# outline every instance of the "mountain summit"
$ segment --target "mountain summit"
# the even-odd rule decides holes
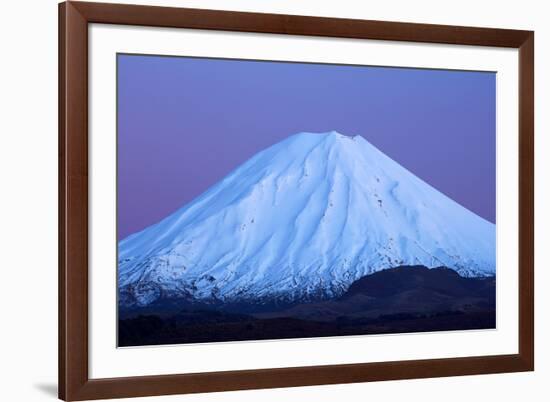
[[[291,301],[340,296],[356,280],[373,272],[402,265],[446,266],[465,276],[486,276],[495,274],[495,225],[474,214],[432,187],[388,157],[360,136],[348,137],[335,132],[321,134],[307,133],[296,134],[258,153],[200,196],[158,223],[128,237],[119,243],[119,292],[121,305],[147,305],[158,299],[179,297],[197,300],[246,301],[277,300]]]

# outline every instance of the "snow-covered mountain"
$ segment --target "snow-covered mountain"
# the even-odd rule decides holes
[[[360,136],[348,137],[335,132],[321,134],[307,133],[296,134],[258,153],[200,196],[158,223],[119,242],[119,292],[121,305],[146,305],[160,298],[185,297],[201,300],[243,301],[276,299],[290,301],[340,295],[357,279],[376,271],[402,265],[446,266],[465,276],[486,276],[495,274],[495,225],[464,208],[417,177],[384,154]]]

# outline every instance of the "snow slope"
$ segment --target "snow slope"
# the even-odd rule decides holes
[[[356,280],[372,272],[401,265],[447,266],[464,276],[485,276],[495,274],[495,226],[448,198],[385,155],[360,136],[350,137],[332,132],[323,134],[305,133],[296,134],[258,153],[200,196],[160,222],[119,242],[119,280],[120,300],[123,305],[146,305],[160,298],[187,297],[197,299],[230,301],[280,299],[288,301],[340,295]]]

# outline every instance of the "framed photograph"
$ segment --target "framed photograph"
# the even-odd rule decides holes
[[[525,31],[97,3],[63,2],[59,10],[59,395],[64,401],[525,371],[534,370],[533,184],[534,32]]]

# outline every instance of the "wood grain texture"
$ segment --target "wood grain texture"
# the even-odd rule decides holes
[[[59,398],[66,400],[78,400],[204,392],[313,385],[524,371],[534,370],[534,86],[534,33],[526,31],[312,17],[94,3],[66,2],[59,5]],[[519,220],[519,354],[509,355],[303,367],[102,379],[89,380],[88,371],[88,68],[88,23],[100,23],[301,35],[332,37],[507,47],[519,49]]]
[[[88,381],[88,208],[88,124],[87,45],[88,41],[86,20],[70,3],[60,4],[60,29],[62,42],[59,49],[60,65],[59,154],[59,229],[60,243],[59,266],[59,340],[59,394],[68,400],[73,399]]]
[[[282,15],[244,12],[234,12],[151,6],[131,6],[119,4],[103,4],[83,2],[73,2],[76,8],[85,15],[88,21],[102,23],[108,21],[113,24],[218,30],[316,36],[367,39],[423,42],[505,47],[519,47],[529,35],[528,31],[438,25],[432,24],[404,23],[364,20]]]

